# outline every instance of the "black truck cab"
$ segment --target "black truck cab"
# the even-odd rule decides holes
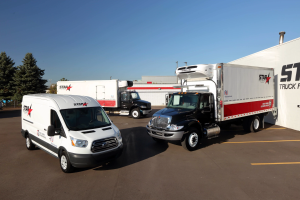
[[[182,146],[188,150],[193,150],[197,148],[202,138],[214,137],[216,135],[220,133],[220,129],[215,123],[215,113],[214,96],[212,93],[200,92],[181,92],[172,94],[172,95],[166,108],[162,109],[155,113],[150,121],[146,127],[148,133],[153,139],[157,141],[166,140],[181,140]]]

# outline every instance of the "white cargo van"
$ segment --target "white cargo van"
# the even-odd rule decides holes
[[[27,149],[32,150],[36,146],[44,150],[54,156],[59,158],[62,171],[66,173],[71,172],[73,167],[80,168],[98,166],[105,162],[115,159],[121,155],[123,148],[122,138],[119,130],[111,121],[97,101],[90,97],[71,95],[41,94],[33,94],[31,95],[24,95],[22,103],[22,134],[26,139],[26,145]]]

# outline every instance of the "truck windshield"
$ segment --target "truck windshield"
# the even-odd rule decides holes
[[[90,129],[103,127],[111,125],[110,121],[107,116],[104,110],[100,107],[91,107],[87,108],[68,109],[64,109],[60,111],[69,130],[75,130],[73,131]]]
[[[130,92],[131,98],[131,99],[136,100],[140,100],[139,94],[136,92],[132,92],[131,94]]]
[[[170,108],[190,109],[196,109],[198,100],[198,95],[188,94],[173,94],[170,99],[167,107]]]

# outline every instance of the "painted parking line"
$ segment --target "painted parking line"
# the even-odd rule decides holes
[[[300,142],[300,140],[274,140],[272,141],[249,141],[235,142],[222,142],[225,143],[237,144],[240,143],[270,143],[274,142],[272,143],[277,142]]]
[[[251,165],[277,165],[292,164],[300,164],[300,162],[280,162],[278,163],[251,163]]]

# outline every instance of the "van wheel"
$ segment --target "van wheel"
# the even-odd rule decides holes
[[[69,158],[66,152],[64,151],[63,151],[60,156],[60,166],[63,172],[65,173],[69,173],[73,171],[73,167],[70,162]]]
[[[131,115],[132,117],[136,119],[140,118],[141,114],[139,109],[137,108],[136,108],[132,110]]]
[[[199,131],[195,128],[191,128],[188,133],[185,134],[183,140],[181,142],[183,148],[187,150],[192,151],[197,149],[200,143],[201,137],[199,134]]]
[[[34,150],[35,149],[35,145],[34,145],[29,137],[28,133],[26,136],[26,141],[25,139],[26,143],[26,146],[28,150]]]

